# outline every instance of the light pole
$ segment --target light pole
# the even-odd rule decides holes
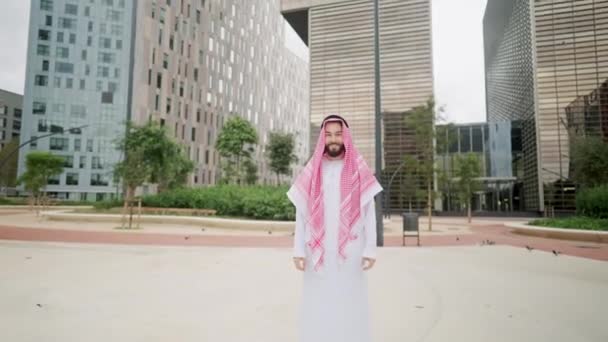
[[[4,160],[0,161],[0,171],[4,165],[8,162],[13,155],[23,147],[31,143],[32,142],[37,141],[43,138],[49,137],[57,134],[61,134],[65,132],[61,126],[61,130],[60,130],[53,132],[37,137],[35,137],[21,144],[7,155]],[[72,133],[78,131],[83,128],[87,127],[89,125],[81,125],[83,126],[73,127],[68,129],[67,131]]]
[[[381,103],[380,80],[380,64],[379,41],[379,0],[374,0],[374,37],[375,71],[375,164],[376,176],[379,183],[381,183],[382,173],[382,157],[381,134]],[[377,245],[382,246],[384,245],[383,224],[383,195],[379,194],[376,197],[376,215]]]

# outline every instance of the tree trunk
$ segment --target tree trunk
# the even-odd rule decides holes
[[[427,199],[428,215],[428,230],[432,232],[432,188],[431,184],[432,182],[430,179],[427,183],[427,187],[428,195]]]
[[[121,218],[121,228],[123,229],[125,228],[127,211],[128,211],[129,204],[131,200],[133,189],[131,186],[126,186],[126,193],[125,195],[123,208]]]
[[[471,205],[469,201],[469,203],[467,207],[467,213],[468,219],[468,223],[471,223],[472,219]]]
[[[277,182],[277,186],[280,186],[280,177],[278,172],[276,172]]]

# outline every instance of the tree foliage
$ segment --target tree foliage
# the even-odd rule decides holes
[[[188,174],[193,170],[193,164],[185,155],[181,146],[170,137],[164,128],[153,122],[150,122],[142,126],[127,125],[127,131],[124,138],[119,140],[118,146],[123,155],[123,159],[115,165],[114,172],[116,180],[121,180],[125,189],[124,204],[124,212],[133,201],[137,187],[149,182],[158,184],[158,190],[161,192],[181,186],[186,183]]]
[[[456,189],[460,201],[466,205],[467,211],[468,222],[471,222],[472,213],[471,212],[471,203],[473,194],[481,189],[481,184],[478,179],[481,175],[481,168],[480,161],[477,155],[473,153],[468,153],[456,157],[454,174],[457,178],[456,185]]]
[[[440,118],[436,113],[434,97],[430,97],[425,104],[414,108],[405,114],[405,123],[412,131],[413,140],[415,145],[416,153],[414,157],[416,161],[416,173],[426,193],[426,208],[429,219],[428,222],[428,229],[432,231],[432,215],[433,201],[436,195],[433,187],[435,171],[435,143],[436,135],[435,124]]]
[[[26,157],[26,168],[24,173],[19,178],[18,183],[23,184],[25,189],[30,192],[30,196],[32,200],[32,204],[36,206],[43,203],[46,197],[45,190],[48,183],[49,179],[62,173],[64,168],[64,158],[54,155],[50,152],[38,151],[31,151]]]
[[[250,122],[238,116],[235,116],[226,121],[219,135],[215,146],[221,157],[225,158],[223,164],[223,177],[227,178],[227,182],[231,182],[234,180],[237,184],[241,184],[244,179],[241,168],[243,159],[250,158],[254,148],[250,145],[256,145],[258,141],[258,133]]]
[[[574,178],[582,187],[593,187],[605,184],[608,184],[608,142],[603,141],[600,137],[594,136],[587,136],[585,137],[579,137],[574,140],[573,149],[571,156],[574,169]]]
[[[270,169],[276,174],[277,180],[277,184],[280,184],[280,175],[289,175],[291,172],[291,165],[297,161],[297,156],[294,154],[295,144],[294,136],[289,133],[284,133],[272,132],[269,136],[269,141],[266,147],[266,151],[269,162]]]

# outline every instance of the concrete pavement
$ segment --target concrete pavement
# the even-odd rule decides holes
[[[289,248],[251,248],[99,245],[94,244],[0,241],[0,341],[92,341],[223,341],[246,341],[275,342],[294,341],[301,275],[292,269]],[[495,246],[426,247],[420,248],[383,248],[379,250],[377,266],[369,274],[375,342],[428,341],[608,341],[605,318],[608,314],[608,269],[605,262],[512,247]]]

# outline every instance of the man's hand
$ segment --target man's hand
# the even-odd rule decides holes
[[[372,268],[374,265],[376,261],[376,260],[372,258],[364,257],[362,260],[362,266],[364,271],[366,271]]]
[[[297,270],[304,271],[305,269],[305,258],[301,257],[294,257],[293,259],[294,265]]]

